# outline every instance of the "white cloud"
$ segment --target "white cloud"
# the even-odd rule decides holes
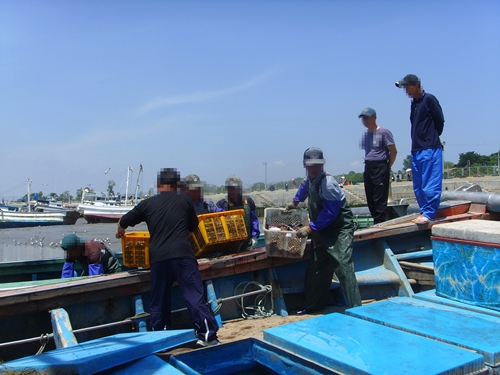
[[[222,97],[242,91],[246,90],[250,88],[264,84],[267,78],[275,74],[277,71],[270,71],[253,77],[248,81],[236,86],[224,89],[204,92],[198,92],[186,94],[173,95],[171,96],[157,98],[146,104],[140,108],[140,112],[148,112],[163,107],[181,104],[201,102]]]
[[[283,167],[287,165],[281,160],[277,160],[279,161],[274,161],[273,164],[279,167]]]

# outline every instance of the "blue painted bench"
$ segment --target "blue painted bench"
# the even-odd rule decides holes
[[[500,311],[495,310],[482,307],[461,302],[456,301],[443,297],[437,296],[435,289],[430,290],[426,291],[415,294],[411,297],[421,300],[454,307],[475,312],[489,315],[494,316],[500,318]]]
[[[144,358],[114,368],[100,373],[98,375],[184,375],[184,373],[178,370],[167,362],[155,355],[151,355]]]
[[[251,338],[212,347],[172,356],[169,361],[171,365],[188,375],[199,375],[260,374],[312,375],[339,375],[333,371],[257,339]]]
[[[473,352],[398,330],[349,316],[335,313],[282,326],[269,329],[264,332],[264,340],[269,343],[301,356],[322,366],[344,374],[354,374],[358,375],[367,374],[474,374],[486,371],[483,356]]]
[[[40,355],[32,356],[4,363],[4,367],[0,368],[0,374],[9,372],[21,371],[27,368],[37,370],[40,375],[65,374],[93,374],[146,357],[155,353],[197,340],[193,330],[173,330],[167,331],[124,333],[106,337],[47,352]]]
[[[492,368],[500,367],[500,319],[496,317],[445,305],[441,305],[412,298],[401,297],[346,310],[346,314],[355,317],[443,342],[471,350],[483,355],[486,365]]]

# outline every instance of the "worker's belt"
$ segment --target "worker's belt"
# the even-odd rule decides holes
[[[390,161],[388,160],[365,160],[364,163],[367,164],[386,164]]]

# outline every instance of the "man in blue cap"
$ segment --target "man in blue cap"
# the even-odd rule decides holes
[[[357,116],[362,119],[362,123],[367,129],[360,142],[360,146],[365,152],[365,164],[363,176],[364,180],[364,187],[367,200],[367,204],[375,224],[386,221],[386,211],[390,182],[390,172],[396,158],[397,152],[392,133],[388,130],[377,125],[376,120],[377,118],[375,109],[367,107]]]
[[[347,301],[348,307],[361,306],[361,298],[354,270],[354,266],[352,258],[354,227],[353,214],[346,200],[344,193],[333,176],[327,173],[324,169],[325,160],[321,149],[312,146],[304,152],[303,163],[307,173],[307,177],[300,186],[292,202],[285,205],[288,210],[295,209],[298,204],[308,198],[309,225],[300,229],[297,233],[297,237],[301,238],[310,236],[312,241],[312,253],[307,268],[305,280],[305,296],[303,309],[296,313],[300,315],[323,309],[326,303],[334,272],[338,278]]]
[[[444,126],[444,116],[438,100],[431,94],[425,92],[421,86],[420,80],[415,74],[408,74],[401,80],[395,83],[396,87],[405,89],[407,96],[412,98],[410,114],[412,146],[411,150],[412,160],[412,175],[414,192],[422,214],[412,222],[419,224],[426,224],[430,220],[434,219],[439,208],[442,185],[443,166],[442,155],[443,146],[440,139]]]
[[[94,276],[104,274],[108,274],[120,272],[121,268],[120,264],[113,254],[102,242],[93,240],[86,241],[74,234],[70,234],[63,237],[60,247],[66,252],[65,261],[61,276],[63,278],[75,277],[74,262],[78,261],[83,268],[83,272],[81,276]]]

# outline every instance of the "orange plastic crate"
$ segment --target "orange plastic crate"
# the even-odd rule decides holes
[[[215,253],[228,253],[235,252],[244,240],[248,239],[248,235],[244,218],[244,209],[220,212],[198,215],[199,224],[196,230],[190,234],[190,240],[195,256],[200,257]]]
[[[142,231],[140,232],[129,232],[124,235],[121,240],[122,246],[122,257],[124,266],[134,268],[139,267],[150,268],[149,257],[149,249],[150,235],[148,231]]]

